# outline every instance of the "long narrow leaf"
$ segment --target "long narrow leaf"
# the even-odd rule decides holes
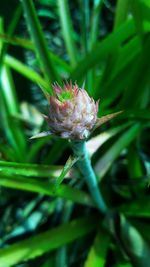
[[[11,247],[5,248],[0,250],[0,267],[8,267],[13,266],[20,262],[22,262],[29,259],[33,259],[35,257],[40,256],[45,253],[49,251],[51,251],[63,245],[71,242],[93,231],[96,226],[97,222],[96,222],[95,218],[91,218],[90,217],[86,218],[82,218],[77,220],[71,221],[71,222],[58,227],[44,233],[38,234],[37,236],[29,238],[29,239],[22,241],[10,246]]]
[[[140,124],[136,124],[133,126],[128,130],[124,133],[122,135],[102,157],[96,164],[95,166],[95,170],[97,174],[99,174],[100,179],[104,176],[114,161],[119,155],[123,149],[127,147],[136,137],[140,129],[141,129]]]
[[[2,161],[0,161],[0,174],[5,176],[8,175],[8,176],[13,175],[21,175],[25,177],[37,177],[35,178],[42,177],[48,177],[60,175],[61,172],[63,168],[62,166],[57,166],[43,165],[35,164],[21,163]]]
[[[45,77],[48,83],[51,84],[53,81],[58,80],[59,80],[54,66],[49,54],[47,45],[38,19],[34,5],[32,0],[22,0],[22,3],[25,14],[26,21],[29,28],[32,39],[35,46],[35,51],[36,49],[37,56],[41,63],[43,68]],[[52,90],[49,84],[49,91],[52,95]]]
[[[15,58],[9,55],[6,55],[4,61],[6,64],[7,65],[24,76],[33,82],[37,84],[41,87],[45,94],[49,92],[49,86],[47,82],[37,73],[29,67]]]
[[[99,266],[103,267],[105,266],[107,253],[110,241],[110,236],[104,231],[99,231],[90,250],[88,256],[84,265],[84,267],[95,267]]]
[[[9,177],[1,176],[0,181],[0,185],[5,187],[17,189],[26,191],[39,193],[42,194],[49,195],[47,196],[59,197],[70,200],[74,202],[80,203],[80,204],[93,206],[93,204],[90,197],[85,193],[84,192],[74,188],[70,187],[66,185],[60,185],[57,189],[55,185],[55,184],[50,183],[48,182],[44,182],[38,181],[35,179],[29,179],[21,177]]]
[[[82,78],[87,72],[89,70],[94,67],[101,62],[99,61],[107,58],[111,51],[115,49],[116,45],[117,46],[126,40],[131,36],[134,34],[135,30],[134,23],[133,25],[133,20],[130,20],[128,21],[117,29],[116,31],[112,33],[105,39],[101,42],[100,43],[98,42],[83,60],[78,63],[76,67],[71,74],[71,76],[74,80],[78,80]]]
[[[64,39],[68,53],[70,57],[70,59],[72,66],[76,65],[77,60],[78,56],[77,52],[76,51],[76,46],[74,41],[73,28],[69,11],[68,1],[66,0],[58,0],[58,8],[60,16],[62,30]]]

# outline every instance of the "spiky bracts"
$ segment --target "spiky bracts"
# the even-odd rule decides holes
[[[64,83],[63,89],[57,83],[53,85],[54,95],[49,98],[50,107],[49,108],[49,113],[47,119],[48,124],[52,133],[63,138],[67,138],[71,139],[80,140],[86,139],[95,125],[97,120],[98,102],[95,102],[87,93],[83,88],[79,88],[76,84],[71,83]]]

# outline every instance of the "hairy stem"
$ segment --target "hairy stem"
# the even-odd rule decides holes
[[[88,152],[86,148],[86,142],[84,141],[74,141],[70,143],[73,150],[74,154],[80,158],[78,162],[77,161],[77,165],[85,180],[88,186],[90,192],[95,202],[97,207],[102,213],[106,213],[108,210],[108,209],[102,196],[99,188],[98,185],[95,173],[94,172],[92,167],[90,158],[89,157]]]

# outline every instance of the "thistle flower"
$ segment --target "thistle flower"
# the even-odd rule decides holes
[[[98,102],[95,102],[92,97],[91,99],[85,90],[80,88],[75,83],[74,86],[71,82],[65,84],[62,89],[58,84],[54,84],[53,87],[54,92],[54,96],[50,96],[49,100],[50,104],[48,117],[46,118],[49,126],[52,133],[63,138],[68,138],[78,140],[82,140],[88,137],[91,131],[95,125],[97,120]]]

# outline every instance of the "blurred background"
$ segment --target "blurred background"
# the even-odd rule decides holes
[[[0,2],[0,194],[0,267],[6,267],[10,266],[21,267],[35,266],[40,267],[72,267],[76,266],[93,267],[149,267],[150,218],[150,191],[149,187],[150,175],[150,48],[150,0],[77,0],[73,1],[61,0],[23,0],[19,1],[11,0],[5,0]],[[42,114],[48,114],[48,103],[47,99],[52,93],[52,84],[57,81],[61,85],[66,81],[76,82],[80,87],[84,85],[90,96],[96,100],[100,99],[98,117],[123,110],[123,113],[111,121],[104,124],[93,133],[87,143],[90,157],[105,199],[109,207],[124,217],[116,217],[114,225],[116,236],[111,236],[106,226],[105,220],[94,207],[89,193],[79,172],[68,159],[72,153],[68,142],[52,136],[31,140],[30,137],[48,129]],[[61,177],[62,182],[56,189],[57,180]]]

